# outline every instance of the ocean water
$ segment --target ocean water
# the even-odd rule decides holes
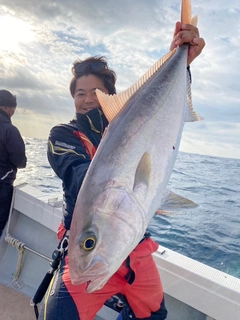
[[[168,188],[176,193],[192,200],[199,205],[197,208],[185,210],[180,213],[168,216],[156,215],[153,218],[149,228],[154,239],[162,245],[168,248],[229,274],[240,278],[240,160],[206,156],[202,155],[179,152],[178,156],[169,184]],[[60,201],[62,197],[61,181],[54,173],[49,164],[46,156],[47,140],[39,139],[25,138],[28,161],[27,167],[18,171],[16,184],[25,182],[40,189],[43,192],[49,195],[49,198],[57,197]]]

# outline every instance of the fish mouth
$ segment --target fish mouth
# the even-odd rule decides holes
[[[101,287],[106,283],[105,279],[109,279],[110,269],[108,263],[101,257],[95,257],[91,262],[88,267],[84,271],[79,274],[79,269],[75,268],[75,270],[70,270],[71,281],[73,285],[79,285],[83,283],[87,283],[87,288],[90,286],[91,289],[93,282],[94,284],[94,288],[97,287],[93,291],[100,289],[98,285],[98,283],[104,283]],[[88,288],[87,290],[89,293]]]
[[[109,274],[107,275],[106,275],[102,277],[98,277],[98,279],[92,280],[87,282],[86,292],[89,293],[91,293],[98,290],[102,289],[108,280],[109,280],[110,276]]]

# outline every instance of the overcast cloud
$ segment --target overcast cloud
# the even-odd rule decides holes
[[[0,0],[0,87],[9,90],[18,96],[18,107],[12,122],[17,125],[23,136],[43,138],[47,138],[50,128],[60,122],[67,122],[74,116],[73,102],[68,90],[71,77],[71,67],[74,60],[78,58],[82,59],[92,55],[103,55],[108,59],[110,67],[114,69],[118,75],[117,86],[118,93],[132,84],[156,61],[169,50],[175,24],[180,18],[180,0],[80,0],[60,1],[12,0],[4,1]],[[205,118],[202,122],[186,124],[180,149],[183,151],[223,157],[240,158],[240,12],[240,0],[192,0],[192,11],[199,16],[199,30],[206,43],[204,50],[191,66],[193,80],[192,93],[195,110]]]

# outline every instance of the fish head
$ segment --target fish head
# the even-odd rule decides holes
[[[86,195],[80,192],[75,208],[70,232],[68,253],[70,273],[71,280],[74,285],[78,285],[82,283],[87,283],[87,292],[92,292],[101,289],[108,280],[118,269],[122,263],[137,245],[142,238],[144,234],[146,227],[144,223],[144,211],[139,204],[131,192],[120,186],[118,187],[114,186],[106,189],[98,195],[96,201],[81,201]]]

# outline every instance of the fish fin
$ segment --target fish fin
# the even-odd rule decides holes
[[[179,211],[171,211],[159,209],[155,212],[156,215],[160,215],[171,216],[176,214],[180,214],[183,212]]]
[[[192,12],[191,5],[191,0],[182,0],[181,17],[181,23],[186,24],[190,24],[196,26],[197,26],[198,18],[198,16],[197,15],[191,18],[191,10]]]
[[[142,157],[138,165],[136,170],[133,188],[134,193],[135,192],[138,192],[144,185],[144,189],[146,189],[148,186],[150,177],[151,169],[151,158],[149,152],[145,152]]]
[[[171,56],[175,53],[176,49],[174,49],[166,54],[153,65],[136,83],[131,86],[126,90],[118,94],[110,95],[104,93],[98,89],[96,89],[97,98],[100,104],[105,115],[109,122],[113,121],[116,117],[123,110],[127,103],[136,92],[158,71]]]
[[[187,122],[200,121],[204,119],[204,118],[195,111],[193,107],[191,91],[191,84],[189,74],[187,76],[187,103],[188,105],[186,109],[187,109],[186,115],[184,120]]]
[[[186,115],[185,120],[185,122],[199,121],[203,120],[203,116],[202,118],[198,113],[197,114],[193,108],[191,92],[191,84],[189,75],[188,74],[187,81],[187,100],[188,106]],[[195,17],[191,18],[191,1],[189,0],[182,0],[181,18],[181,22],[185,24],[191,24],[195,26],[197,26],[198,18],[198,16],[193,16]]]
[[[183,209],[189,209],[197,207],[199,205],[194,202],[193,201],[183,197],[169,190],[165,190],[165,191],[162,198],[162,202],[160,207],[158,210],[162,211],[165,215],[168,212],[173,212],[180,211]]]
[[[196,27],[197,27],[198,19],[198,15],[195,15],[195,16],[191,18],[191,25],[195,26]]]
[[[191,1],[189,0],[182,0],[181,15],[181,23],[186,24],[191,24]]]

